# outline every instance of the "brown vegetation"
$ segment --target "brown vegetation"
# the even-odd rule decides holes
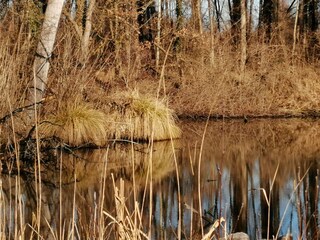
[[[78,146],[85,143],[92,143],[98,145],[98,146],[105,145],[106,137],[107,136],[105,123],[106,119],[106,116],[103,112],[93,109],[86,105],[77,103],[73,103],[73,104],[65,106],[61,106],[58,110],[56,114],[48,117],[42,124],[42,130],[45,137],[57,137],[65,143],[69,144],[73,146]]]
[[[203,131],[202,127],[191,129],[185,124],[182,129],[197,132],[199,137],[195,139],[185,134],[186,148],[180,153],[183,158],[177,158],[174,142],[164,143],[158,148],[152,140],[179,138],[181,132],[176,125],[176,117],[204,117],[208,116],[239,117],[320,116],[320,68],[317,0],[293,2],[291,6],[275,1],[263,0],[259,2],[259,17],[255,18],[252,10],[254,1],[230,0],[228,10],[221,5],[223,1],[208,1],[209,14],[204,12],[199,0],[192,0],[190,7],[185,1],[161,1],[164,12],[157,11],[155,1],[140,0],[94,1],[78,0],[65,2],[53,50],[40,57],[36,47],[42,44],[41,30],[46,6],[54,1],[16,1],[2,0],[0,5],[0,158],[5,175],[0,182],[0,238],[10,237],[19,239],[51,236],[55,239],[76,238],[80,231],[86,238],[126,238],[151,236],[155,210],[153,192],[163,187],[161,180],[170,172],[175,173],[162,196],[165,202],[174,201],[178,212],[173,222],[177,222],[177,229],[170,228],[171,236],[182,239],[183,202],[192,204],[185,215],[192,219],[187,226],[191,238],[194,230],[204,238],[201,201],[214,195],[218,196],[225,187],[218,183],[201,192],[202,187],[209,182],[221,181],[221,166],[237,179],[228,186],[238,198],[234,199],[234,205],[240,209],[242,201],[247,205],[248,189],[239,187],[249,176],[256,160],[259,156],[261,189],[271,190],[268,185],[272,181],[278,189],[282,180],[287,180],[289,172],[294,172],[296,181],[317,189],[319,184],[309,185],[302,176],[313,162],[316,166],[310,178],[318,178],[316,157],[319,155],[318,122],[277,123],[271,127],[265,122],[236,125],[222,122]],[[99,164],[78,161],[78,157],[64,144],[58,145],[72,153],[71,158],[62,158],[62,151],[54,150],[55,161],[47,161],[40,153],[41,137],[56,137],[74,147],[87,143],[103,145],[123,138],[132,143],[130,150],[117,149],[112,153],[100,151],[94,158]],[[114,175],[129,175],[126,190],[117,176],[111,187],[104,184],[111,174],[109,157],[121,162],[123,157],[128,167],[113,170]],[[32,67],[38,58],[38,69],[50,63],[50,71],[42,74],[47,80],[37,76],[38,71]],[[39,85],[41,81],[41,99],[30,97],[29,89]],[[30,212],[24,212],[24,197],[31,191]],[[133,140],[150,140],[148,147],[138,148]],[[22,159],[24,147],[33,150],[32,157]],[[53,171],[56,182],[44,175],[50,168],[60,171]],[[307,211],[309,206],[301,206],[299,221],[306,221],[303,211]],[[290,164],[306,158],[305,164],[298,167]],[[52,219],[58,219],[55,230],[50,224]],[[171,208],[161,214],[172,216]],[[89,205],[84,199],[84,195],[90,195]],[[268,224],[266,218],[261,220],[263,226]],[[304,225],[300,224],[301,232],[305,232]],[[238,221],[243,223],[243,216],[239,216]],[[203,151],[203,147],[208,147],[209,151]],[[298,198],[304,196],[294,192]],[[60,209],[49,209],[54,205]],[[247,5],[248,13],[242,8]],[[89,181],[79,183],[83,178]],[[280,164],[269,167],[270,163]]]
[[[248,39],[247,58],[245,72],[241,71],[241,52],[238,46],[234,44],[232,32],[228,32],[228,24],[225,31],[216,32],[213,41],[209,30],[195,31],[188,27],[188,21],[176,34],[166,22],[168,17],[163,16],[160,46],[154,46],[152,42],[139,43],[134,21],[135,15],[120,14],[121,10],[111,9],[117,6],[108,6],[114,15],[107,14],[98,1],[94,11],[94,20],[89,55],[84,62],[81,41],[78,36],[81,17],[77,15],[74,20],[65,12],[66,18],[61,19],[56,45],[51,62],[51,68],[46,94],[54,96],[55,101],[62,102],[73,101],[74,97],[94,103],[99,109],[109,101],[111,93],[137,88],[141,94],[157,96],[158,92],[169,100],[171,106],[179,115],[196,116],[205,116],[209,114],[229,116],[298,115],[318,113],[319,78],[317,44],[313,48],[312,52],[306,52],[307,46],[297,41],[294,53],[292,49],[293,31],[292,20],[285,15],[279,23],[279,29],[273,31],[268,42],[263,41],[261,33],[250,29],[250,35]],[[9,102],[13,109],[23,106],[27,84],[33,76],[30,67],[37,41],[37,23],[41,22],[41,14],[24,15],[31,11],[36,12],[36,6],[31,5],[23,9],[19,17],[14,14],[14,8],[4,16],[1,22],[1,91],[6,93],[1,96],[1,113],[10,113]],[[155,47],[160,49],[160,67],[156,69],[153,53]],[[120,30],[109,36],[106,27],[113,27]],[[50,104],[54,109],[44,109],[44,113],[55,111],[60,104]],[[179,51],[171,47],[177,45],[175,37],[179,40]],[[199,21],[199,16],[195,15],[192,22]],[[102,25],[105,18],[110,25]],[[124,18],[132,24],[130,28]],[[312,36],[317,39],[317,33]]]

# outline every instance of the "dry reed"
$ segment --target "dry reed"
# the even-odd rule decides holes
[[[55,102],[44,107],[44,117],[62,105],[58,112],[41,125],[46,136],[55,136],[72,145],[80,145],[88,142],[103,145],[106,137],[148,140],[159,140],[180,137],[180,131],[176,124],[175,112],[168,108],[166,101],[144,96],[155,94],[158,90],[154,72],[148,70],[150,58],[143,58],[150,53],[136,44],[128,44],[133,58],[114,59],[109,55],[126,55],[127,49],[111,54],[107,36],[102,44],[92,45],[94,55],[90,56],[91,63],[79,64],[78,60],[80,45],[76,38],[69,23],[64,22],[59,33],[57,46],[51,64],[48,94],[55,95]],[[183,49],[176,55],[170,52],[164,74],[165,89],[161,92],[178,115],[201,116],[206,115],[210,112],[214,115],[237,116],[249,115],[258,116],[320,114],[320,103],[318,99],[320,92],[319,67],[317,62],[309,63],[288,57],[290,45],[268,45],[253,39],[249,47],[247,72],[241,77],[238,65],[239,55],[229,43],[227,37],[217,40],[214,46],[215,59],[208,61],[209,37],[205,34],[194,37],[188,33],[181,37]],[[275,136],[276,128],[265,127],[260,131],[251,131],[243,127],[230,129],[227,141],[224,134],[218,135],[216,129],[208,129],[208,136],[214,138],[214,148],[211,141],[204,140],[204,144],[210,144],[211,150],[203,154],[203,158],[215,158],[221,166],[227,157],[234,160],[224,164],[231,169],[236,169],[238,183],[244,181],[244,176],[237,171],[246,172],[240,160],[249,159],[249,164],[260,152],[271,151],[269,157],[262,157],[270,165],[275,157],[297,161],[308,156],[315,157],[319,154],[318,130],[317,125],[312,123],[308,124],[299,122],[296,125],[282,129],[284,134]],[[6,93],[0,96],[0,117],[10,112],[10,105],[13,110],[24,105],[24,97],[32,71],[31,67],[34,54],[36,24],[31,20],[24,24],[24,19],[18,19],[29,15],[12,11],[12,15],[3,20],[0,31],[0,93]],[[5,190],[0,189],[0,237],[4,238],[5,233],[16,239],[26,236],[25,231],[31,231],[31,238],[51,237],[55,238],[54,234],[35,231],[42,219],[48,225],[49,219],[41,218],[40,213],[31,213],[33,219],[28,219],[20,207],[23,197],[22,192],[12,192],[13,184],[20,189],[34,190],[28,181],[23,185],[9,179]],[[146,237],[142,229],[142,215],[143,207],[134,202],[134,214],[128,210],[125,201],[124,185],[120,183],[120,192],[114,184],[116,213],[103,212],[113,223],[121,238]],[[151,175],[156,179],[162,179],[164,175],[173,170],[172,160],[159,151],[152,154],[154,164]],[[62,202],[60,194],[60,207],[72,212],[72,229],[68,227],[68,222],[61,223],[60,239],[76,232],[81,227],[75,224],[76,203],[81,201],[74,193],[71,201]],[[60,177],[60,189],[62,180],[85,179],[88,165],[84,165],[77,168],[69,167],[77,174]],[[75,98],[87,101],[102,109],[111,104],[108,115],[82,104],[78,105],[71,102]],[[138,185],[145,179],[149,167],[145,162],[136,165],[141,168],[136,172]],[[107,80],[94,78],[94,72],[103,70],[115,73]],[[287,160],[280,164],[280,178],[287,178],[281,171],[294,171],[293,166]],[[110,101],[110,93],[127,91],[136,86],[141,94],[134,93],[124,94],[115,98]],[[22,133],[28,132],[23,119],[15,118],[13,121]],[[91,236],[91,230],[101,228],[101,234],[106,234],[104,224],[92,227],[88,222],[87,236]],[[0,131],[1,143],[10,143],[7,131]],[[202,165],[199,174],[211,170],[213,165]],[[267,178],[274,172],[272,168],[262,174],[261,179]],[[258,145],[253,138],[242,144],[246,136],[255,136],[259,141]],[[92,218],[81,215],[79,210],[79,223]],[[261,149],[259,144],[267,142],[267,147]],[[231,148],[225,155],[225,145]],[[49,187],[45,195],[52,195]],[[138,216],[137,222],[132,219],[133,215]],[[10,211],[6,218],[2,218],[3,214]],[[93,163],[92,172],[98,166]],[[202,191],[200,197],[204,197],[206,193]],[[132,60],[132,65],[124,66]],[[77,189],[68,189],[75,193]],[[289,134],[296,129],[296,134]],[[47,199],[43,196],[38,201]],[[121,151],[114,156],[122,155]],[[121,60],[124,64],[119,67]],[[78,189],[82,185],[77,183]],[[94,199],[91,204],[96,204]]]

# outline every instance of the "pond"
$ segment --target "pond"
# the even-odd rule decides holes
[[[3,172],[1,176],[0,209],[1,218],[0,233],[13,238],[20,236],[30,240],[39,233],[45,239],[144,239],[148,237],[152,239],[201,239],[201,235],[213,230],[213,240],[234,232],[245,232],[253,239],[263,239],[290,235],[295,239],[320,239],[319,219],[320,199],[319,191],[320,145],[320,120],[287,119],[278,120],[252,120],[247,123],[240,121],[181,122],[183,137],[179,140],[156,142],[150,144],[110,142],[109,148],[90,150],[50,150],[50,161],[42,159],[39,168],[38,163],[21,163],[19,175],[15,167],[3,162]]]

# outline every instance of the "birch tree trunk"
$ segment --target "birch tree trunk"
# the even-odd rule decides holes
[[[50,64],[50,60],[52,53],[57,31],[58,26],[61,14],[63,8],[64,0],[49,0],[48,3],[45,14],[45,18],[43,24],[37,49],[35,56],[33,67],[34,74],[33,79],[30,84],[27,95],[27,103],[30,104],[39,102],[43,97],[46,88]]]

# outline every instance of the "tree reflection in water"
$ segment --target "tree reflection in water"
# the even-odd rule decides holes
[[[179,209],[178,194],[181,198],[181,216],[182,236],[187,239],[195,238],[201,233],[200,210],[205,233],[209,229],[211,224],[222,216],[226,221],[217,233],[217,237],[225,232],[245,232],[255,239],[292,234],[295,239],[319,239],[319,186],[320,122],[308,120],[256,120],[245,124],[241,122],[210,122],[206,131],[203,147],[200,146],[205,124],[201,122],[182,122],[184,135],[182,139],[174,142],[174,153],[171,142],[154,143],[152,151],[149,144],[116,144],[107,149],[89,150],[77,150],[73,154],[56,151],[51,155],[55,160],[43,165],[42,174],[42,192],[41,235],[46,239],[55,239],[52,232],[59,238],[64,238],[73,226],[72,221],[74,218],[75,236],[84,239],[94,239],[104,234],[104,238],[114,239],[118,238],[116,228],[108,224],[111,220],[102,214],[102,210],[116,217],[114,189],[111,177],[112,172],[117,187],[121,178],[125,181],[124,194],[129,214],[134,211],[134,198],[137,200],[142,218],[142,228],[147,234],[149,229],[153,239],[176,239],[179,220]],[[25,236],[30,236],[37,204],[33,174],[22,172],[19,179],[14,175],[2,174],[1,214],[4,220],[0,229],[14,237],[15,230],[26,228]],[[176,178],[175,155],[178,163],[179,179]],[[152,185],[152,198],[150,199],[150,181]],[[104,196],[101,195],[105,176]],[[147,167],[152,158],[152,168]],[[150,210],[152,218],[149,226]],[[180,184],[180,193],[178,189],[178,179]],[[199,160],[201,148],[203,151]]]

